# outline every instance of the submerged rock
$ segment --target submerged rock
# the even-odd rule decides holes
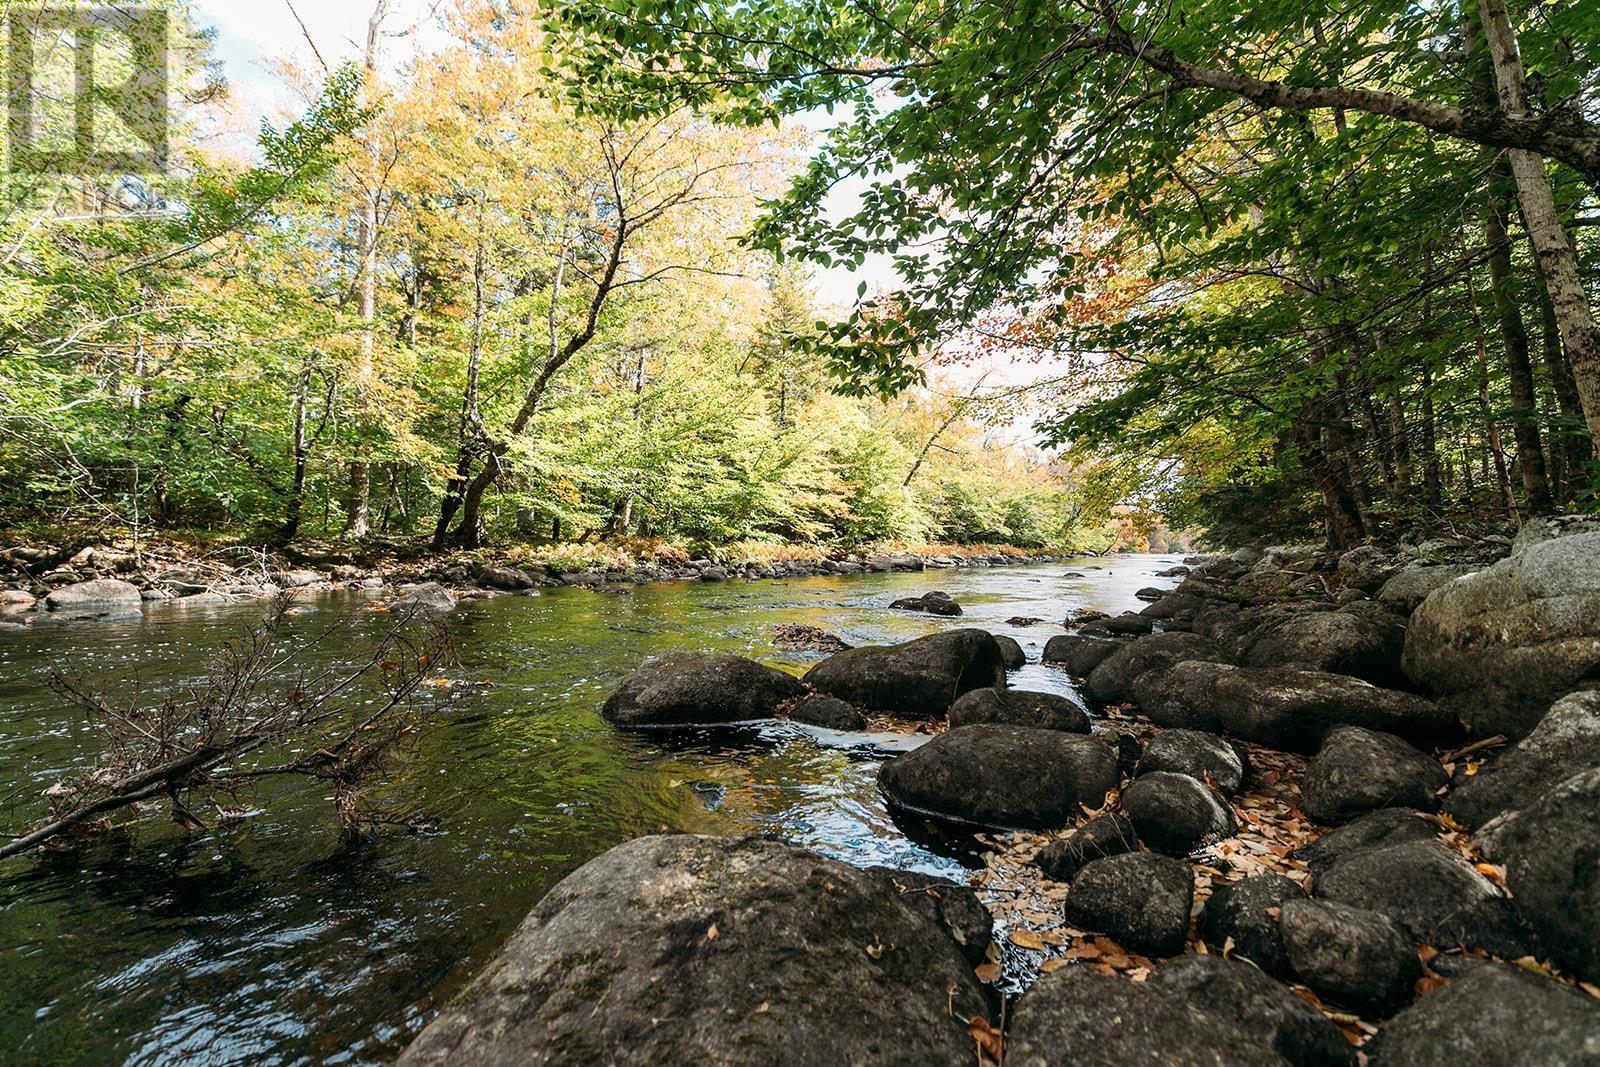
[[[1124,947],[1143,955],[1170,956],[1182,952],[1187,940],[1194,890],[1193,872],[1186,862],[1147,852],[1129,852],[1090,861],[1073,877],[1064,904],[1066,919],[1077,927],[1106,934]]]
[[[1440,806],[1437,794],[1449,780],[1439,761],[1392,735],[1353,726],[1340,726],[1331,731],[1308,765],[1301,786],[1303,811],[1314,820],[1324,824],[1342,823],[1364,813],[1387,808],[1410,808],[1432,812]]]
[[[998,723],[1087,734],[1091,728],[1087,714],[1069,699],[1057,694],[1022,690],[989,688],[970,691],[958,698],[949,709],[948,720],[951,727],[988,723]]]
[[[970,1065],[973,1053],[966,1020],[988,1015],[982,991],[949,932],[902,900],[882,877],[775,842],[674,835],[641,838],[610,850],[562,880],[536,907],[477,979],[427,1026],[400,1059],[400,1064],[656,1064],[692,1062],[743,1065],[875,1062]]]
[[[601,709],[603,717],[614,724],[627,727],[647,727],[729,723],[773,718],[781,705],[806,695],[805,687],[791,675],[741,657],[726,655],[699,655],[678,653],[648,661],[627,676]]]
[[[1150,980],[1151,984],[1269,1043],[1292,1067],[1356,1067],[1356,1054],[1339,1027],[1283,985],[1248,964],[1217,956],[1183,955],[1164,963]]]
[[[1411,679],[1444,696],[1460,708],[1469,728],[1478,736],[1504,734],[1517,740],[1531,731],[1554,699],[1594,678],[1600,667],[1600,530],[1582,522],[1565,525],[1548,523],[1520,534],[1511,556],[1473,574],[1459,578],[1432,592],[1413,613],[1405,640],[1404,667]]]
[[[1206,944],[1219,952],[1227,951],[1254,964],[1266,973],[1282,978],[1291,973],[1278,918],[1282,905],[1288,901],[1306,898],[1305,891],[1295,882],[1284,876],[1270,872],[1247,877],[1236,883],[1217,887],[1206,902],[1199,921],[1199,934]]]
[[[1123,789],[1120,808],[1133,825],[1141,841],[1160,852],[1183,857],[1205,843],[1235,833],[1236,822],[1232,809],[1219,793],[1201,781],[1185,774],[1158,771],[1141,776]]]
[[[1417,952],[1401,927],[1379,912],[1321,900],[1291,899],[1282,905],[1279,921],[1290,965],[1312,990],[1326,999],[1365,1012],[1386,1015],[1410,1002],[1415,982],[1423,976]]]
[[[1118,783],[1117,756],[1108,744],[1091,736],[1007,725],[989,724],[958,727],[883,765],[878,783],[891,803],[917,814],[1003,829],[1057,829],[1073,824],[1081,807],[1099,808]]]
[[[1472,967],[1465,975],[1401,1012],[1381,1028],[1365,1049],[1370,1067],[1456,1067],[1502,1065],[1506,1067],[1591,1067],[1600,1062],[1600,1001],[1510,965],[1482,962]]]
[[[822,652],[830,654],[846,650],[852,646],[834,634],[816,627],[802,624],[775,624],[764,631],[771,636],[773,645],[781,650]]]
[[[863,730],[868,725],[865,716],[853,706],[836,698],[820,694],[812,694],[803,698],[789,709],[787,716],[792,721],[834,730],[850,732]]]
[[[894,646],[854,648],[836,654],[810,668],[803,680],[812,688],[869,709],[910,717],[941,718],[957,697],[974,689],[1005,686],[1004,663],[1000,648],[990,633],[975,629],[953,629]]]
[[[888,606],[892,609],[912,611],[950,617],[959,616],[963,613],[961,607],[946,593],[935,591],[919,597],[909,597],[897,599]]]
[[[1285,1062],[1265,1040],[1155,984],[1100,973],[1084,967],[1068,967],[1045,976],[1020,999],[1014,1011],[1006,1055],[1007,1067],[1128,1067],[1139,1063],[1165,1067],[1282,1067]]]

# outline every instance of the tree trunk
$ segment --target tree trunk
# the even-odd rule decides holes
[[[473,301],[472,324],[462,405],[458,423],[458,457],[455,469],[446,485],[432,541],[433,550],[443,550],[449,535],[451,522],[463,504],[475,453],[481,445],[482,423],[479,408],[479,384],[484,335],[486,248],[486,237],[483,226],[484,203],[480,196],[478,237],[475,245],[473,265]]]
[[[1302,418],[1293,429],[1293,438],[1301,464],[1316,485],[1323,499],[1325,528],[1329,548],[1335,550],[1350,548],[1360,543],[1365,533],[1362,517],[1348,487],[1335,469],[1322,442],[1318,423],[1314,417]]]
[[[1523,218],[1568,356],[1591,439],[1600,440],[1600,327],[1595,320],[1579,273],[1575,250],[1565,231],[1555,204],[1552,186],[1541,157],[1524,150],[1508,150],[1509,163],[1516,182]],[[1502,110],[1513,119],[1527,119],[1523,66],[1503,0],[1479,0],[1479,8],[1499,91]]]
[[[293,405],[292,478],[289,496],[286,504],[285,519],[280,531],[281,538],[285,543],[294,540],[297,536],[304,509],[308,449],[306,433],[307,406],[311,374],[311,365],[308,358],[303,364],[297,382]]]
[[[1419,443],[1422,453],[1424,484],[1424,502],[1437,515],[1442,508],[1442,491],[1440,465],[1436,437],[1435,413],[1432,395],[1432,377],[1431,368],[1424,364],[1421,370],[1421,417],[1419,429]]]

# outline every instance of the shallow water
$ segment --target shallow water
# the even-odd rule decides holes
[[[1142,556],[1028,567],[711,584],[661,583],[605,594],[572,587],[466,604],[451,616],[462,661],[452,675],[495,685],[463,688],[387,792],[396,802],[439,818],[437,834],[382,833],[360,846],[344,842],[323,799],[295,783],[256,793],[257,815],[224,829],[189,836],[157,814],[78,851],[0,863],[0,1063],[365,1063],[390,1061],[429,1017],[433,1004],[461,987],[555,880],[625,838],[662,830],[770,833],[859,865],[883,864],[961,877],[960,849],[924,847],[895,825],[876,790],[876,770],[887,754],[919,743],[914,737],[844,734],[786,726],[667,737],[618,733],[599,719],[598,708],[619,678],[646,656],[672,650],[737,652],[799,672],[817,657],[776,651],[764,631],[775,623],[806,623],[835,632],[854,644],[884,643],[956,626],[978,626],[1018,638],[1031,662],[1010,676],[1014,687],[1074,693],[1065,675],[1037,663],[1043,645],[1072,607],[1126,610],[1169,557]],[[45,686],[52,663],[65,662],[99,684],[151,698],[202,674],[210,651],[259,614],[259,606],[154,608],[133,622],[84,622],[0,635],[0,828],[16,830],[41,814],[40,790],[96,754],[96,737]],[[311,600],[297,628],[348,620],[354,632],[379,633],[385,619],[365,611],[360,596],[333,594]],[[941,619],[887,610],[892,598],[941,587],[964,605],[963,618]],[[1055,620],[1025,629],[1004,623],[1014,615]]]

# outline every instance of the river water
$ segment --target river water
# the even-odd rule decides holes
[[[892,822],[874,785],[881,760],[919,740],[891,735],[846,735],[789,726],[722,731],[685,738],[622,734],[601,721],[597,709],[619,679],[646,656],[674,650],[737,652],[799,673],[817,657],[774,650],[767,627],[798,622],[834,631],[853,644],[886,643],[960,625],[1016,636],[1031,662],[1010,676],[1013,687],[1074,693],[1067,676],[1036,662],[1070,608],[1124,611],[1171,557],[1127,556],[1041,566],[714,584],[660,583],[605,594],[572,587],[465,604],[451,616],[462,663],[450,674],[494,687],[464,686],[388,789],[387,798],[438,818],[437,833],[384,832],[356,845],[343,838],[320,791],[297,781],[256,792],[254,817],[215,831],[188,835],[157,813],[76,851],[0,862],[0,1064],[383,1063],[393,1059],[431,1014],[433,1004],[457,991],[557,879],[619,841],[661,830],[770,833],[859,865],[885,864],[961,878],[960,849],[919,844]],[[41,790],[97,753],[97,736],[46,687],[51,667],[64,664],[105,688],[146,700],[201,676],[215,647],[261,613],[258,605],[215,608],[154,607],[134,622],[82,622],[0,634],[0,829],[15,831],[42,814]],[[345,617],[355,635],[380,633],[385,621],[353,594],[311,598],[295,627],[324,626]],[[941,619],[888,610],[891,599],[938,587],[964,606],[963,618]],[[1026,629],[1005,622],[1018,615],[1052,620]]]

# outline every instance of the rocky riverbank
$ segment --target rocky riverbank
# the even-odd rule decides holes
[[[987,546],[940,546],[924,550],[787,553],[790,558],[718,560],[668,553],[649,558],[615,557],[609,565],[528,561],[482,554],[421,555],[411,546],[307,546],[281,551],[236,546],[204,552],[174,541],[133,549],[129,545],[96,543],[55,547],[24,545],[0,548],[0,628],[77,619],[130,617],[150,603],[202,606],[267,599],[288,591],[358,590],[438,613],[463,600],[510,594],[537,595],[540,589],[569,585],[601,590],[657,581],[729,581],[1024,565],[1058,561],[1058,553]]]
[[[1080,678],[1086,706],[1008,688],[1009,651],[984,630],[953,629],[897,646],[835,650],[800,679],[738,657],[677,656],[644,664],[604,706],[609,721],[633,729],[803,716],[811,705],[840,723],[872,717],[935,725],[931,741],[884,764],[879,784],[894,811],[974,831],[988,850],[969,887],[850,867],[775,842],[683,836],[644,837],[596,858],[549,893],[485,972],[423,1031],[401,1062],[815,1063],[1332,1064],[1595,1064],[1600,1054],[1600,521],[1578,517],[1530,523],[1514,538],[1365,547],[1336,556],[1310,546],[1243,550],[1175,569],[1176,588],[1146,590],[1143,611],[1074,621],[1044,649],[1045,660]]]

